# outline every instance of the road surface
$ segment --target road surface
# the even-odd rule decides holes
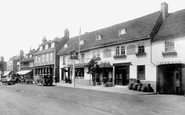
[[[137,115],[184,115],[185,111],[185,96],[165,95],[135,95],[115,93],[106,92],[89,90],[85,89],[81,89],[66,87],[58,87],[54,86],[50,87],[46,87],[31,85],[27,85],[18,84],[9,86],[0,85],[0,115]]]

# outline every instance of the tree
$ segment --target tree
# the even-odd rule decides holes
[[[92,58],[88,63],[88,72],[86,73],[90,74],[88,73],[93,74],[94,74],[97,70],[99,67],[97,63],[98,62],[94,62],[96,61]]]

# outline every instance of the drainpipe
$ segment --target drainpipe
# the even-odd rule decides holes
[[[159,85],[158,80],[159,82],[158,77],[157,72],[158,74],[157,69],[157,65],[153,63],[152,59],[153,55],[151,54],[153,54],[152,50],[153,52],[152,47],[152,41],[150,41],[150,60],[151,64],[155,66],[156,68],[156,94],[158,94],[158,89]]]

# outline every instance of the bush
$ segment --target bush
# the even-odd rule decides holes
[[[107,82],[103,85],[106,87],[112,87],[113,86],[112,82]]]
[[[130,83],[128,86],[128,87],[131,91],[133,88],[133,84],[135,83]]]
[[[137,90],[138,84],[139,83],[134,83],[133,86],[133,90]]]
[[[142,92],[148,92],[147,86],[143,85],[141,89]]]
[[[140,83],[139,85],[138,83],[137,91],[141,91],[141,89],[143,85]]]
[[[154,92],[153,88],[149,85],[151,84],[148,84],[147,88],[148,92]]]

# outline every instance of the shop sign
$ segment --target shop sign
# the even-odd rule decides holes
[[[77,52],[74,50],[70,52],[70,59],[78,59],[78,52]]]
[[[183,63],[180,61],[167,61],[163,62],[158,63],[160,64],[172,64]]]

